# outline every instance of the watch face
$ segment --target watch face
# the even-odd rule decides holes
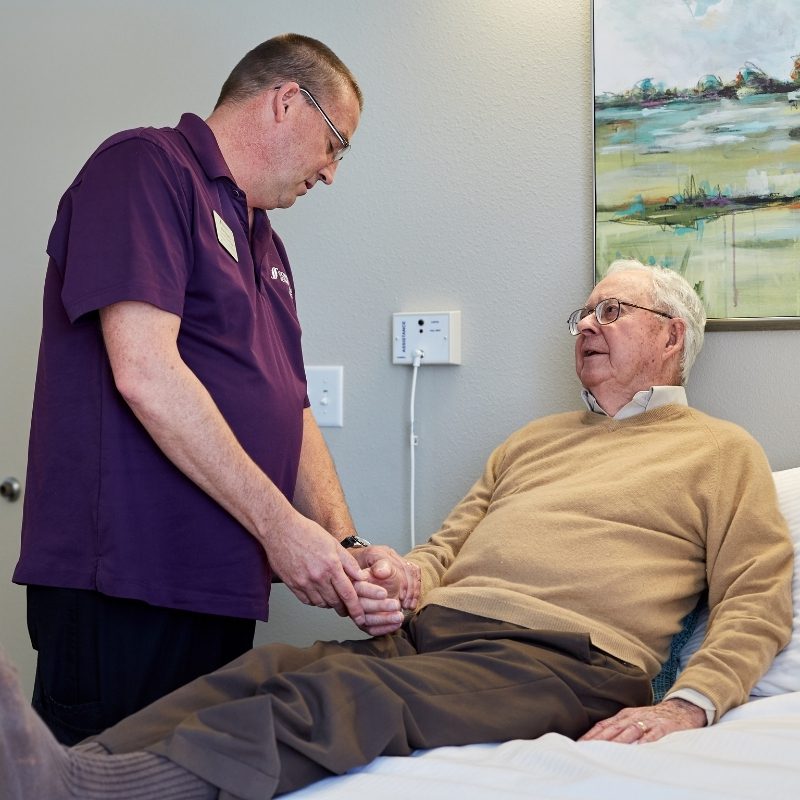
[[[342,540],[340,544],[345,548],[361,548],[370,546],[370,542],[356,535],[351,535]]]

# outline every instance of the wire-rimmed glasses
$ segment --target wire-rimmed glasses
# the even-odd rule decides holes
[[[348,139],[343,136],[322,108],[310,91],[302,87],[299,87],[300,92],[307,96],[314,107],[318,110],[333,133],[340,143],[340,147],[334,151],[333,157],[332,161],[340,161],[350,147],[350,143]]]
[[[599,324],[606,325],[613,323],[619,318],[622,305],[648,311],[669,319],[674,317],[665,312],[613,298],[602,299],[594,308],[583,307],[572,312],[568,318],[567,322],[570,333],[574,336],[579,333],[578,325],[580,321],[589,315],[594,313]]]

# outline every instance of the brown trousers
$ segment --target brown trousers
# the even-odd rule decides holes
[[[531,630],[437,606],[427,606],[395,635],[345,642],[319,642],[306,649],[270,644],[253,650],[221,669],[188,684],[95,737],[113,753],[146,749],[165,756],[220,789],[220,798],[266,799],[365,764],[380,755],[404,756],[419,748],[534,738],[553,731],[575,738],[622,707],[649,704],[650,682],[642,671],[592,647],[588,635]]]

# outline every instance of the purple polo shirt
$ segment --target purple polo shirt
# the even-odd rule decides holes
[[[144,301],[181,317],[178,346],[182,358],[209,392],[242,446],[289,500],[293,496],[302,439],[302,414],[307,397],[292,274],[283,246],[263,211],[257,210],[249,237],[245,194],[235,184],[209,127],[198,117],[186,113],[176,128],[144,128],[119,133],[100,145],[62,198],[48,245],[49,262],[45,283],[42,333],[31,428],[21,554],[13,578],[18,583],[90,589],[167,607],[267,620],[271,573],[261,545],[236,521],[165,458],[116,390],[101,334],[98,309],[119,301]]]

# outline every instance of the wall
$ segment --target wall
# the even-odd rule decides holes
[[[276,33],[291,29],[323,39],[347,62],[361,82],[366,101],[361,127],[332,187],[319,186],[293,208],[271,215],[286,243],[296,276],[307,363],[345,365],[345,428],[325,431],[360,530],[367,537],[406,549],[408,525],[407,407],[412,371],[390,364],[390,314],[397,310],[463,310],[463,366],[422,368],[417,391],[417,535],[431,533],[454,502],[466,491],[494,445],[531,417],[579,406],[566,314],[583,302],[591,287],[593,246],[591,32],[589,0],[555,3],[545,0],[277,0],[222,3],[199,0],[45,3],[12,3],[5,15],[1,56],[12,76],[4,100],[13,125],[36,143],[37,159],[21,163],[5,146],[6,176],[19,195],[0,223],[24,234],[25,279],[15,277],[29,314],[37,314],[45,238],[58,197],[94,144],[116,129],[139,124],[174,124],[184,109],[207,115],[224,76],[247,48]],[[709,333],[689,393],[697,406],[745,425],[762,441],[775,468],[800,463],[795,398],[800,391],[794,366],[798,332]],[[350,624],[302,607],[281,588],[276,593],[273,623],[259,630],[259,637],[305,641],[317,635],[350,634]]]

